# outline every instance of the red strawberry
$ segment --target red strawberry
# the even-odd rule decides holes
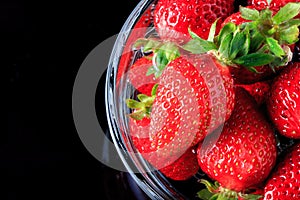
[[[271,119],[274,124],[278,130],[281,134],[287,137],[300,139],[300,63],[291,63],[288,67],[284,69],[280,75],[276,78],[273,84],[271,89],[271,93],[267,103],[268,111]]]
[[[253,71],[241,66],[229,68],[234,78],[236,83],[241,84],[249,84],[268,79],[274,77],[283,67],[279,67],[279,66],[272,68],[266,65],[262,66],[253,66],[253,68],[256,72],[254,73]],[[223,23],[222,22],[222,27],[224,27],[227,23],[231,22],[235,24],[236,25],[240,25],[243,23],[247,22],[251,22],[251,20],[248,20],[244,18],[246,15],[246,13],[243,17],[241,12],[236,12],[225,19]],[[292,58],[291,54],[294,50],[294,44],[290,44],[285,47],[284,47],[287,52],[291,51],[289,55],[288,62]],[[264,20],[265,19],[261,19],[257,20],[257,24],[270,24],[271,27],[273,22],[268,19]],[[261,8],[257,6],[248,6],[247,9],[250,9],[255,10],[253,9],[261,10],[265,8],[265,7]],[[252,36],[252,37],[253,42],[254,41],[258,39]],[[267,27],[262,27],[259,29],[263,29],[268,27],[268,25],[265,26]],[[259,2],[258,5],[262,5]],[[262,46],[258,46],[259,49]],[[275,11],[278,12],[279,9]],[[279,34],[279,31],[276,33]]]
[[[292,21],[294,16],[299,12],[299,5],[294,4],[286,6],[279,11],[279,7],[276,11],[264,10],[262,8],[252,9],[256,6],[241,7],[239,12],[235,13],[230,16],[223,22],[222,27],[231,22],[237,25],[247,22],[252,25],[253,31],[251,31],[249,36],[250,44],[249,52],[247,54],[259,52],[265,51],[265,53],[270,53],[280,57],[275,59],[267,65],[253,65],[249,68],[243,66],[243,62],[240,63],[233,60],[237,64],[230,68],[230,70],[237,84],[249,84],[268,79],[273,78],[288,62],[292,60],[292,54],[294,50],[294,44],[298,39],[299,32],[297,26],[291,25],[289,28],[285,27],[287,21]],[[290,16],[282,14],[286,12],[295,13]],[[284,60],[280,61],[283,57],[278,55],[280,54],[285,55]],[[287,34],[287,30],[294,32]],[[267,51],[261,49],[268,47]],[[261,10],[260,13],[256,10]],[[269,30],[275,27],[273,30]]]
[[[271,127],[266,120],[263,114],[259,110],[255,102],[247,92],[241,88],[236,88],[236,103],[235,108],[230,118],[225,124],[223,128],[220,128],[221,133],[215,132],[207,143],[200,144],[197,150],[199,166],[209,176],[220,183],[220,187],[213,189],[216,192],[230,194],[237,199],[238,192],[245,192],[246,190],[256,186],[266,179],[275,164],[277,155],[275,137]]]
[[[270,90],[271,85],[270,87],[271,81],[269,80],[265,81],[257,82],[256,83],[245,85],[238,85],[238,86],[243,88],[254,98],[258,105],[263,105],[261,104],[265,103],[265,102]]]
[[[213,0],[209,1],[199,0],[159,0],[156,7],[154,17],[154,24],[159,35],[163,40],[171,40],[180,43],[185,41],[190,38],[188,31],[189,27],[202,38],[207,39],[211,25],[220,17],[220,22],[232,13],[234,8],[233,4],[233,0]]]
[[[149,136],[150,122],[151,124],[150,118],[146,117],[140,120],[137,120],[130,118],[129,124],[131,136],[133,143],[135,147],[143,156],[147,160],[155,167],[157,167],[165,176],[174,180],[186,180],[196,174],[199,168],[195,151],[192,147],[181,153],[183,154],[176,158],[171,156],[167,158],[163,156],[159,153],[159,146],[157,147],[153,146],[153,139]]]
[[[153,66],[152,60],[152,56],[146,56],[139,58],[130,68],[128,72],[129,79],[131,84],[141,93],[145,94],[149,96],[151,95],[151,91],[153,87],[158,81],[159,80],[155,78],[153,74],[147,75],[147,73],[150,67]]]
[[[264,200],[299,200],[300,198],[300,144],[299,141],[297,145],[296,143],[285,156],[283,160],[279,164],[271,175],[266,184],[264,190]]]
[[[149,128],[151,141],[151,148],[155,155],[144,155],[157,169],[165,166],[167,162],[158,161],[157,157],[171,162],[177,159],[189,148],[195,145],[227,119],[228,119],[234,106],[234,100],[233,81],[228,71],[228,69],[212,59],[210,55],[191,55],[177,58],[169,63],[163,71],[160,77],[155,97],[152,104],[144,97],[138,96],[139,99],[148,103],[138,102],[131,100],[127,102],[129,107],[139,110],[131,115],[137,119],[147,116],[152,120]],[[151,106],[147,108],[146,104]]]
[[[248,5],[250,5],[254,7],[255,9],[260,10],[264,9],[268,7],[272,10],[278,12],[280,9],[282,7],[288,3],[293,2],[300,2],[299,0],[272,0],[270,4],[271,5],[268,5],[267,0],[248,0]]]

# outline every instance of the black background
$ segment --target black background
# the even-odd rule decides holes
[[[73,1],[40,1],[4,0],[0,2],[1,61],[2,73],[7,75],[6,83],[8,87],[7,94],[3,95],[6,101],[3,107],[8,110],[7,115],[7,130],[0,136],[0,159],[1,181],[5,186],[0,189],[1,199],[119,199],[144,199],[143,194],[134,185],[128,174],[115,171],[103,165],[92,156],[88,152],[80,141],[73,122],[72,111],[72,90],[76,74],[81,64],[90,51],[105,39],[119,32],[127,17],[137,4],[139,0],[105,1],[100,0],[96,1],[85,0]]]

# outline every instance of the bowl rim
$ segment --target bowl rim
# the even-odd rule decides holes
[[[141,0],[136,6],[129,16],[125,22],[118,35],[116,39],[110,56],[106,74],[105,93],[105,101],[106,113],[108,124],[109,131],[113,142],[120,158],[125,167],[128,171],[130,175],[141,189],[145,192],[148,197],[152,199],[187,199],[178,191],[173,187],[172,187],[168,181],[161,173],[157,172],[157,174],[149,173],[150,169],[142,170],[137,166],[139,173],[134,173],[133,168],[137,161],[137,159],[141,162],[143,162],[143,159],[135,158],[132,158],[124,145],[124,138],[122,138],[122,134],[118,124],[118,112],[116,94],[116,87],[115,89],[117,71],[119,63],[119,59],[121,56],[127,39],[130,33],[133,28],[136,21],[141,14],[152,4],[157,0]],[[145,163],[140,163],[146,168],[151,167]],[[167,189],[166,184],[170,185]]]

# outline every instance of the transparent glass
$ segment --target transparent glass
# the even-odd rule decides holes
[[[128,124],[128,118],[127,114],[131,112],[127,107],[125,101],[127,99],[135,94],[134,88],[129,83],[125,72],[117,84],[117,78],[119,67],[120,59],[124,51],[125,44],[135,24],[148,7],[155,3],[155,0],[141,0],[132,12],[123,26],[117,38],[113,48],[107,70],[105,98],[108,123],[112,139],[123,163],[128,171],[139,186],[151,199],[196,199],[196,193],[203,187],[197,182],[203,174],[198,174],[186,181],[173,181],[167,178],[158,171],[154,170],[139,154],[136,154],[132,143],[131,142]],[[132,58],[131,63],[138,55],[138,51]],[[154,29],[149,28],[149,32]]]

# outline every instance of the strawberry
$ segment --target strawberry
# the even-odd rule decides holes
[[[299,142],[293,146],[278,165],[275,170],[271,175],[266,184],[264,188],[264,200],[271,200],[275,199],[286,200],[299,200],[300,198],[300,160],[299,162],[300,156],[300,144]]]
[[[236,25],[240,25],[244,23],[249,22],[254,23],[248,19],[252,19],[249,13],[255,14],[253,13],[259,14],[259,12],[254,9],[261,10],[259,17],[255,18],[254,26],[258,26],[258,31],[253,34],[251,39],[254,43],[258,42],[257,45],[256,50],[259,50],[259,48],[263,47],[265,33],[268,33],[268,29],[274,26],[272,24],[277,24],[277,18],[276,20],[270,15],[275,14],[280,10],[279,8],[273,12],[269,10],[263,10],[265,7],[254,6],[252,5],[241,9],[242,12],[237,12],[226,18],[222,24],[222,28],[223,27],[230,22]],[[249,84],[268,79],[273,77],[283,68],[284,64],[284,63],[272,67],[264,66],[265,65],[259,66],[254,66],[251,71],[244,67],[232,67],[230,70],[235,79],[236,83],[245,84]],[[276,39],[282,47],[283,52],[286,52],[288,57],[287,61],[290,61],[292,58],[292,54],[294,50],[294,44],[297,40],[295,37],[291,43],[286,41],[280,41],[280,35],[284,35],[284,30],[281,30],[281,27],[279,26],[278,30],[274,30],[274,36],[270,35]],[[295,34],[298,34],[298,30],[296,30],[296,27],[291,28],[291,29],[295,28]],[[270,42],[266,41],[268,45],[272,48]],[[265,13],[269,13],[269,17],[263,16],[267,14]],[[259,27],[261,23],[265,25],[260,27]],[[284,26],[285,21],[281,26]],[[258,5],[262,5],[259,2]],[[252,72],[255,71],[255,73]]]
[[[235,108],[230,118],[219,131],[212,134],[210,140],[206,143],[201,143],[197,150],[198,162],[200,167],[208,176],[217,181],[220,185],[214,186],[205,181],[202,181],[208,188],[212,192],[220,193],[218,195],[228,195],[234,198],[241,196],[245,199],[247,195],[243,193],[263,182],[268,176],[275,164],[277,155],[275,136],[270,124],[266,120],[264,116],[259,110],[255,102],[247,92],[241,88],[236,88],[236,103]]]
[[[233,12],[234,8],[233,0],[213,0],[209,1],[199,0],[159,0],[157,3],[154,15],[154,24],[159,35],[163,40],[169,40],[181,43],[186,41],[190,38],[188,32],[189,27],[201,37],[207,40],[210,27],[218,18],[220,18],[220,22]]]
[[[155,154],[154,158],[145,156],[155,167],[160,168],[165,166],[166,162],[157,162],[157,157],[167,160],[177,159],[180,156],[189,148],[195,145],[227,119],[228,119],[234,106],[234,98],[233,81],[226,67],[215,61],[208,55],[192,55],[188,56],[180,56],[169,63],[163,71],[160,77],[154,97],[148,98],[138,94],[138,98],[141,102],[134,100],[127,100],[128,107],[137,110],[129,115],[137,119],[141,119],[148,116],[151,120],[150,127],[148,128],[151,141],[151,149]]]
[[[280,74],[274,81],[271,88],[271,93],[269,98],[267,104],[269,115],[273,123],[281,134],[287,137],[292,138],[300,139],[300,77],[300,63],[291,63],[288,67],[283,70]]]
[[[247,84],[236,85],[243,88],[254,98],[256,102],[259,106],[265,103],[267,97],[269,93],[270,89],[271,80],[267,80],[267,81],[256,82],[256,83],[245,85]]]
[[[195,149],[192,147],[182,152],[181,151],[182,155],[177,158],[170,156],[166,157],[161,155],[159,151],[160,146],[154,146],[153,144],[155,140],[151,138],[149,134],[151,125],[151,119],[148,117],[144,117],[144,118],[137,120],[133,118],[129,118],[129,124],[131,136],[134,145],[138,152],[155,167],[160,171],[167,177],[173,180],[186,180],[196,174],[199,169],[196,156]],[[130,116],[140,113],[138,109],[132,112]],[[165,139],[166,143],[168,139]],[[171,113],[169,114],[174,117]],[[164,91],[164,89],[161,90]],[[149,91],[146,92],[149,93]]]

